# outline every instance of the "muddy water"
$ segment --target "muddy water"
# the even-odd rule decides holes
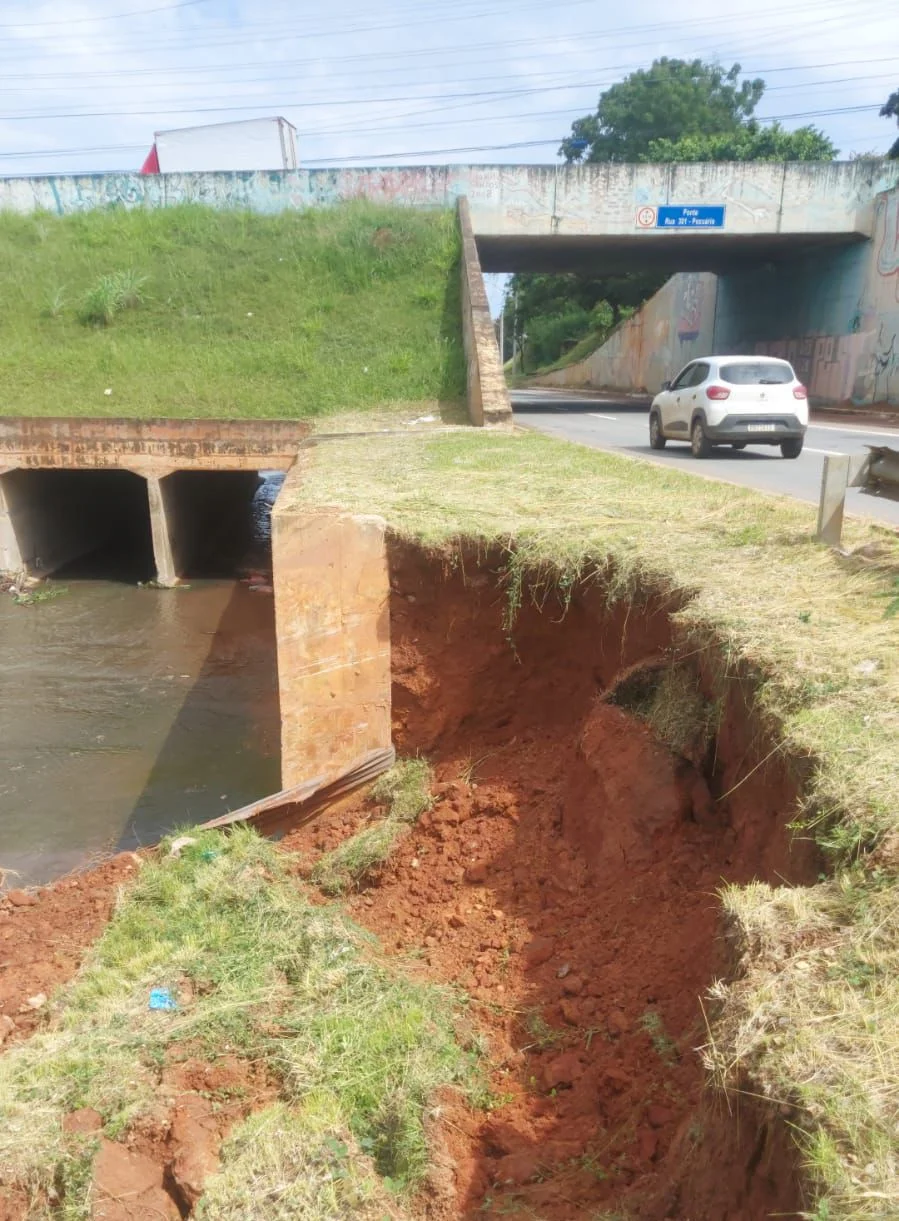
[[[75,579],[57,582],[66,594],[35,606],[17,606],[9,596],[0,597],[0,867],[18,871],[17,884],[46,881],[106,850],[152,842],[173,825],[202,822],[280,788],[279,725],[272,597],[235,580],[201,580],[179,590],[153,590],[113,581]]]

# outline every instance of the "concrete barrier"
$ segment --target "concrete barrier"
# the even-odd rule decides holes
[[[335,777],[347,772],[361,756],[391,747],[390,589],[383,518],[323,510],[311,511],[292,502],[291,490],[302,479],[303,463],[300,459],[285,483],[272,515],[272,551],[282,735],[282,785],[286,789],[318,776]]]
[[[494,427],[511,427],[513,418],[511,404],[502,368],[472,224],[468,199],[460,198],[458,206],[459,221],[462,239],[461,280],[461,298],[463,338],[467,367],[467,399],[470,418],[475,425]]]

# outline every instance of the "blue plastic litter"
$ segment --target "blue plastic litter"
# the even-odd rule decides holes
[[[218,850],[207,849],[202,851],[201,858],[205,861],[211,861],[217,858],[219,854]]]
[[[175,1011],[178,1007],[177,1002],[168,989],[164,988],[153,988],[150,993],[148,1006],[150,1010],[159,1011]]]

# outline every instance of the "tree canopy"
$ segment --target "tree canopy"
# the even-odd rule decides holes
[[[789,132],[776,122],[764,127],[753,120],[732,131],[709,134],[686,135],[677,140],[655,139],[650,142],[646,154],[641,160],[656,162],[719,162],[723,161],[746,162],[826,161],[834,158],[838,149],[821,131],[809,125]]]
[[[662,140],[677,142],[686,137],[735,132],[751,118],[766,86],[761,79],[739,81],[741,66],[736,63],[729,69],[697,59],[690,61],[664,57],[653,62],[650,68],[635,71],[605,91],[600,97],[596,112],[573,121],[571,138],[564,140],[560,151],[568,161],[646,161],[650,143]]]
[[[896,118],[899,123],[899,88],[890,95],[880,112],[881,117]],[[894,159],[899,158],[899,139],[898,137],[887,153],[887,157]]]

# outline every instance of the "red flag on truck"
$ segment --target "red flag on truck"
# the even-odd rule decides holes
[[[155,142],[140,169],[140,174],[144,175],[151,174],[158,174],[160,171],[156,145]]]

